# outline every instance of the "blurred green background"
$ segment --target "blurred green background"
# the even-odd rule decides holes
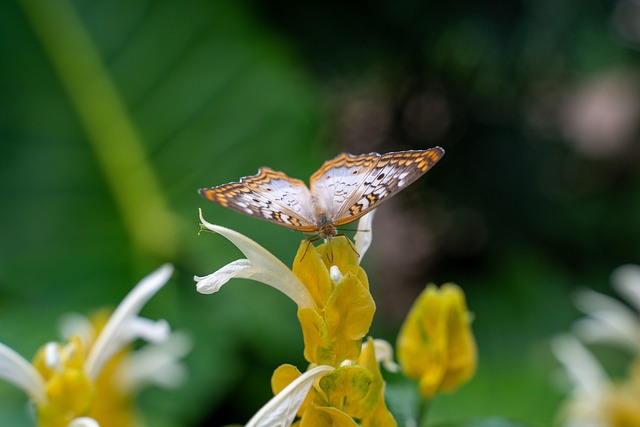
[[[618,264],[640,261],[640,145],[638,141],[640,102],[640,0],[537,0],[353,2],[117,0],[0,0],[0,340],[29,358],[47,341],[57,339],[56,321],[63,313],[115,305],[140,278],[168,260],[178,267],[173,280],[144,309],[145,316],[168,318],[174,329],[188,331],[196,342],[186,361],[191,379],[178,391],[144,390],[139,405],[149,426],[196,426],[246,421],[271,396],[269,380],[274,368],[285,361],[304,368],[301,335],[293,303],[267,286],[239,281],[211,297],[196,294],[192,276],[208,274],[240,255],[223,237],[198,233],[198,207],[209,221],[243,232],[289,264],[303,235],[231,212],[202,199],[195,190],[235,180],[265,165],[305,180],[325,161],[342,151],[361,153],[443,146],[448,154],[430,173],[380,209],[374,223],[374,245],[365,262],[378,308],[372,335],[393,340],[409,306],[426,283],[458,282],[466,291],[479,346],[480,367],[474,380],[453,394],[439,397],[431,405],[431,422],[502,416],[541,426],[551,424],[562,396],[553,379],[558,368],[548,349],[548,337],[567,329],[577,314],[569,302],[572,291],[585,285],[608,293],[608,275]],[[0,383],[0,425],[30,426],[23,392]]]

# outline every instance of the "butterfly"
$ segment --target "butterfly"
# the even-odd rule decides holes
[[[439,146],[425,150],[400,151],[383,154],[373,153],[358,155],[343,153],[325,163],[311,176],[309,188],[303,181],[266,167],[261,167],[256,175],[241,178],[239,182],[233,182],[215,187],[197,190],[202,196],[227,208],[299,231],[316,234],[327,241],[337,234],[336,227],[355,221],[415,181],[430,169],[445,153]]]

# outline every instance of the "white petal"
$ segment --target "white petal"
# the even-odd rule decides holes
[[[123,331],[122,336],[125,341],[131,342],[137,339],[141,339],[148,342],[155,343],[163,342],[169,339],[171,330],[169,324],[165,319],[155,320],[139,317],[132,317],[127,323],[127,327]]]
[[[374,339],[373,342],[375,352],[376,360],[383,365],[386,370],[390,372],[395,373],[399,372],[400,368],[398,364],[393,360],[393,348],[391,344],[387,341],[382,339]],[[365,346],[369,345],[368,340],[364,344]]]
[[[608,425],[602,416],[604,397],[610,382],[604,370],[594,356],[573,336],[567,334],[553,338],[551,344],[552,351],[556,357],[563,365],[573,385],[570,396],[560,412],[561,425],[568,427],[604,427]]]
[[[640,344],[640,336],[637,334],[640,332],[626,326],[620,320],[619,316],[614,314],[610,316],[611,313],[604,312],[602,313],[595,313],[594,317],[590,317],[577,320],[573,325],[572,329],[578,337],[587,343],[595,343],[612,345],[620,347],[633,353],[638,351]]]
[[[286,295],[296,303],[300,307],[314,307],[314,303],[312,298],[308,291],[291,270],[272,254],[255,242],[247,237],[237,232],[227,228],[208,223],[202,216],[202,212],[200,209],[200,219],[203,226],[210,230],[222,235],[233,243],[246,256],[251,266],[237,270],[243,274],[243,277],[258,281],[273,287]],[[237,272],[235,277],[240,277]],[[224,273],[228,275],[229,271]],[[211,275],[205,277],[211,277]]]
[[[132,325],[132,321],[147,302],[154,295],[165,285],[173,272],[173,267],[169,264],[165,264],[141,280],[128,294],[114,311],[90,350],[85,367],[90,379],[95,380],[106,362],[118,351],[131,342],[135,338],[128,329]]]
[[[81,417],[73,420],[66,426],[69,427],[100,427],[99,423],[93,419],[88,417]]]
[[[372,232],[372,223],[375,210],[374,210],[360,218],[358,225],[358,232],[355,234],[354,239],[356,252],[359,254],[359,261],[361,261],[371,244],[373,235]]]
[[[116,378],[122,390],[132,393],[149,384],[157,385],[166,388],[174,388],[183,384],[187,377],[187,369],[178,361],[189,353],[192,347],[192,339],[185,333],[176,332],[171,335],[170,339],[163,343],[147,345],[129,355],[116,374]]]
[[[59,344],[54,342],[50,342],[44,345],[44,359],[45,365],[50,369],[60,371],[62,367],[61,364],[61,357]]]
[[[585,289],[578,292],[573,296],[577,307],[586,314],[590,314],[599,311],[618,311],[622,308],[627,308],[620,302],[613,298],[589,289]]]
[[[193,277],[196,282],[196,290],[201,293],[206,294],[210,294],[218,292],[223,285],[233,278],[250,278],[252,271],[252,263],[247,259],[239,259],[228,264],[211,274],[203,277],[195,276]]]
[[[576,305],[591,318],[577,322],[576,331],[584,339],[589,342],[607,342],[634,349],[638,347],[640,336],[640,325],[637,314],[618,300],[591,290],[583,290],[576,295]]]
[[[612,274],[613,287],[632,304],[640,312],[640,266],[628,264],[618,267]]]
[[[561,362],[568,374],[574,385],[573,394],[582,394],[597,399],[601,396],[608,381],[608,377],[595,357],[576,339],[572,336],[567,334],[555,337],[551,341],[551,349],[556,358]]]
[[[306,372],[291,383],[275,396],[255,414],[245,427],[287,427],[291,425],[298,410],[304,401],[316,378],[325,373],[336,369],[330,366],[321,365]]]
[[[95,330],[89,319],[85,316],[77,313],[67,313],[61,317],[58,323],[59,334],[63,339],[68,341],[73,336],[78,336],[85,345],[88,345],[94,338]]]
[[[46,402],[45,389],[45,384],[43,379],[37,370],[25,359],[13,350],[0,342],[0,378],[12,383],[25,391],[33,401],[38,404],[42,404]]]

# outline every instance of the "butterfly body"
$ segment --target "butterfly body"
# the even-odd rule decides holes
[[[328,217],[324,212],[318,213],[316,225],[317,232],[321,237],[325,238],[329,238],[335,236],[337,232],[336,227],[333,220]]]
[[[444,154],[444,150],[438,146],[430,149],[395,152],[384,154],[372,153],[360,155],[342,154],[326,162],[311,176],[309,188],[303,181],[266,167],[261,168],[256,175],[241,178],[239,182],[234,182],[211,188],[200,189],[199,193],[204,197],[227,208],[293,229],[308,233],[314,233],[325,239],[335,236],[337,227],[356,220],[416,180],[430,169]]]

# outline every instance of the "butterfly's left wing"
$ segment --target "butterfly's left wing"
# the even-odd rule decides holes
[[[241,178],[239,182],[234,182],[211,188],[205,188],[198,190],[202,196],[227,208],[289,228],[305,232],[315,232],[317,227],[311,208],[312,204],[310,192],[302,180],[292,178],[281,172],[275,171],[266,167],[259,169],[258,174]]]
[[[310,184],[311,192],[318,202],[327,212],[336,226],[344,225],[359,218],[376,207],[381,203],[415,181],[430,169],[444,154],[444,150],[438,146],[430,149],[393,152],[382,155],[375,153],[365,154],[356,156],[344,153],[327,162],[311,177]]]

